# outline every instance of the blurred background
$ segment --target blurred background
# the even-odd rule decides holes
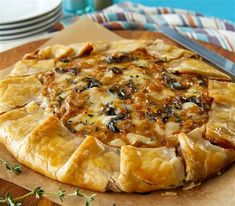
[[[57,32],[62,30],[79,20],[82,16],[86,16],[92,20],[100,24],[110,30],[144,30],[158,32],[158,26],[161,24],[166,24],[179,32],[190,38],[207,42],[221,47],[229,51],[235,51],[235,0],[132,0],[128,1],[120,0],[19,0],[0,0],[0,52],[13,47],[33,40],[51,37]]]
[[[130,2],[144,4],[148,6],[160,6],[165,7],[178,8],[190,10],[194,11],[208,15],[226,19],[235,22],[235,0],[133,0]],[[124,2],[124,0],[115,0],[112,2],[117,3]]]
[[[147,6],[158,7],[164,7],[177,8],[189,10],[198,12],[207,15],[225,19],[235,22],[235,0],[130,0],[129,2],[135,3],[139,3]],[[94,5],[96,4],[97,5],[96,9],[101,9],[110,5],[112,4],[127,2],[123,0],[94,0]],[[71,11],[71,5],[75,5],[74,0],[64,0],[64,10],[65,12],[69,10]],[[87,2],[82,5],[88,4],[87,5],[92,4],[92,0],[86,0],[84,1],[80,1],[80,2]],[[76,1],[79,2],[78,0]]]

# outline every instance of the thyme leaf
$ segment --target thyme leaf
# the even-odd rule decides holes
[[[64,190],[61,188],[60,188],[57,194],[58,197],[62,202],[65,198],[65,190]]]
[[[84,194],[80,192],[80,189],[77,189],[75,192],[75,196],[85,197],[84,196]]]
[[[96,194],[93,194],[89,196],[86,195],[79,191],[81,190],[77,189],[75,192],[75,195],[81,197],[83,197],[84,198],[86,202],[85,205],[88,206],[92,206],[93,204],[93,202],[95,199]]]
[[[10,206],[20,206],[23,204],[19,202],[15,202],[12,197],[10,193],[9,192],[6,194],[6,198],[4,199],[6,199],[6,203]]]
[[[95,199],[96,194],[92,194],[91,196],[87,196],[85,197],[86,199],[86,206],[92,206],[93,202]]]
[[[33,193],[37,199],[39,199],[43,196],[44,192],[45,191],[40,188],[42,187],[37,187],[34,191]]]
[[[0,157],[0,161],[5,165],[6,169],[10,170],[11,171],[16,174],[20,174],[22,172],[21,165],[14,164],[1,158]]]

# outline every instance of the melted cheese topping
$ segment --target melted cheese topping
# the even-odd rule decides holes
[[[137,147],[148,147],[175,146],[177,143],[174,135],[183,132],[188,132],[203,125],[208,119],[208,114],[211,104],[211,100],[208,96],[207,91],[207,79],[198,75],[172,73],[164,69],[165,60],[161,61],[155,57],[148,54],[145,49],[138,49],[133,52],[128,53],[102,54],[92,54],[79,58],[57,61],[54,71],[46,73],[39,77],[44,86],[42,94],[45,98],[43,106],[54,112],[63,123],[66,126],[77,135],[84,137],[88,135],[93,135],[104,143],[116,147],[120,147],[124,145],[134,145]]]

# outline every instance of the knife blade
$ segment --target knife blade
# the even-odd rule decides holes
[[[224,73],[225,73],[231,77],[234,82],[235,80],[235,64],[231,61],[220,55],[204,47],[192,40],[166,25],[160,25],[159,28],[161,32],[171,39],[175,41],[185,47],[191,50],[199,55],[211,63],[217,66],[217,69]]]

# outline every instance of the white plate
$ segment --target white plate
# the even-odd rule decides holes
[[[0,36],[0,41],[9,40],[15,39],[19,38],[26,37],[42,32],[47,30],[52,27],[55,23],[60,21],[61,17],[61,16],[53,22],[52,23],[40,28],[38,28],[34,30],[32,30],[28,32],[16,34],[5,36]]]
[[[41,28],[46,26],[46,25],[50,24],[56,20],[60,17],[61,17],[62,13],[60,10],[59,12],[55,14],[55,15],[50,18],[45,20],[38,23],[33,24],[29,26],[17,28],[18,29],[4,30],[0,30],[0,36],[6,36],[14,34],[22,33],[26,33],[35,29]]]
[[[30,25],[35,24],[42,21],[50,18],[60,11],[62,10],[62,5],[59,5],[59,7],[45,15],[43,15],[39,17],[31,19],[24,21],[8,24],[1,25],[0,23],[0,30],[15,29],[20,27],[24,27]]]
[[[27,20],[45,14],[52,11],[56,8],[61,4],[62,0],[0,0],[0,24],[6,24]]]

